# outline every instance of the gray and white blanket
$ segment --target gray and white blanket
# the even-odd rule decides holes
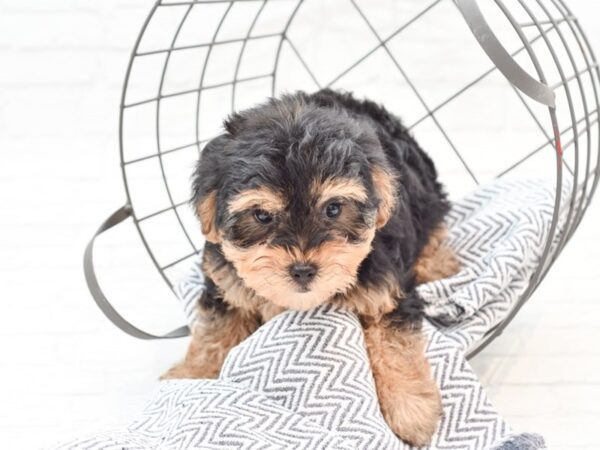
[[[282,312],[230,352],[218,380],[162,380],[152,400],[141,414],[123,429],[82,438],[56,447],[62,449],[220,449],[224,448],[265,449],[319,449],[324,448],[357,449],[409,449],[387,427],[380,411],[360,325],[356,317],[347,311],[329,306],[322,306],[309,312]],[[461,271],[453,277],[421,285],[418,290],[427,303],[428,320],[423,327],[429,341],[426,351],[442,394],[443,416],[429,449],[494,450],[522,449],[533,450],[545,448],[543,438],[534,434],[516,434],[493,407],[464,355],[489,329],[503,319],[526,288],[539,260],[548,235],[554,207],[554,187],[551,182],[529,181],[498,181],[482,187],[454,205],[448,217],[449,243],[456,251],[463,265]],[[197,262],[177,289],[192,327],[195,320],[194,306],[205,284]]]

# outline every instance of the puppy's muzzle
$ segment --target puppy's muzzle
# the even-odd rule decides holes
[[[309,286],[314,279],[317,273],[317,267],[313,264],[300,263],[296,263],[291,265],[289,269],[290,275],[296,284],[300,287],[302,291],[309,291]]]

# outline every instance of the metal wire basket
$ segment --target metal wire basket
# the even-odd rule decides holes
[[[150,11],[133,49],[123,88],[120,119],[121,167],[128,202],[103,224],[98,234],[131,216],[147,252],[165,281],[172,287],[204,243],[188,202],[190,170],[206,142],[219,133],[223,118],[232,110],[243,108],[283,91],[301,89],[310,91],[327,86],[346,89],[380,102],[404,119],[422,146],[431,154],[453,199],[483,182],[498,177],[550,176],[556,180],[555,212],[541,262],[527,289],[510,313],[470,352],[472,356],[500,334],[536,288],[579,225],[598,183],[600,139],[598,85],[600,76],[596,59],[577,20],[562,0],[500,0],[481,2],[473,0],[276,0],[158,0]],[[135,328],[110,306],[99,287],[92,264],[93,239],[86,251],[86,277],[93,295],[110,319],[127,332],[141,338],[158,337]],[[560,195],[567,176],[572,187],[566,202]],[[184,326],[162,337],[178,337],[188,333]]]

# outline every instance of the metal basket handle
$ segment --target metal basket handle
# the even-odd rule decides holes
[[[113,324],[126,333],[137,338],[146,340],[155,339],[169,339],[183,337],[189,335],[189,328],[185,326],[180,327],[164,335],[156,335],[143,331],[132,324],[120,315],[108,300],[101,289],[96,276],[93,260],[93,252],[95,240],[98,236],[107,230],[119,224],[133,215],[132,207],[128,204],[121,207],[105,220],[96,232],[86,247],[84,255],[84,271],[87,284],[91,294],[97,305],[104,314]]]
[[[485,19],[477,3],[477,0],[455,0],[456,4],[478,42],[488,56],[504,76],[516,87],[527,96],[551,108],[555,108],[555,94],[548,86],[536,80],[523,69],[513,58],[498,39]]]

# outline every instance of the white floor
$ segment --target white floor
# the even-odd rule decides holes
[[[118,0],[91,3],[74,0],[50,2],[0,0],[0,211],[0,449],[29,449],[52,444],[57,440],[122,424],[140,410],[156,384],[158,376],[184,352],[186,341],[146,342],[128,337],[108,323],[90,299],[83,276],[82,257],[85,245],[99,223],[124,201],[118,158],[117,119],[120,86],[130,47],[149,6],[148,1]],[[600,281],[600,198],[596,199],[574,238],[543,283],[504,334],[472,362],[497,407],[518,430],[543,433],[552,449],[599,449],[597,430],[600,419],[600,294],[596,283]],[[136,317],[139,324],[160,332],[184,321],[173,298],[150,263],[130,222],[100,238],[96,257],[101,278],[109,296],[131,317]],[[585,21],[597,16],[598,7],[579,0]],[[597,23],[588,22],[594,41],[600,44]]]

